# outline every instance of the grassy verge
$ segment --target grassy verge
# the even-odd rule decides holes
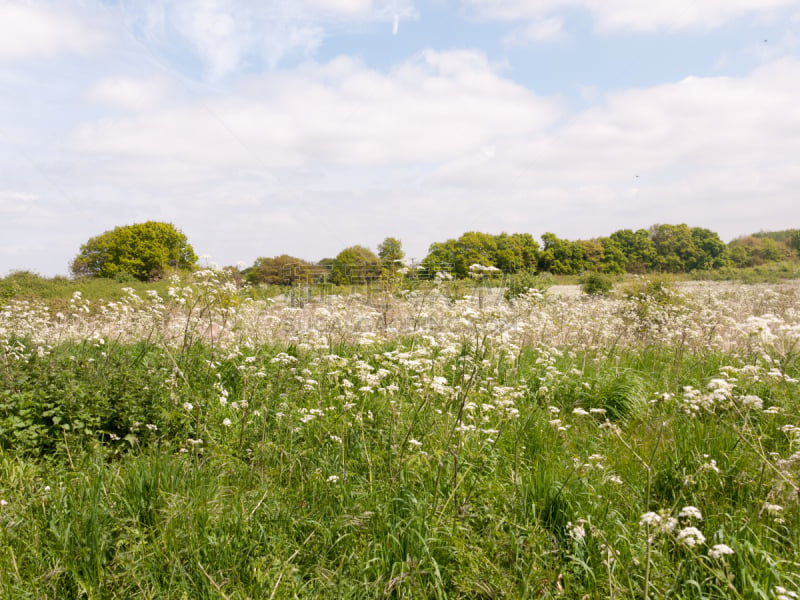
[[[197,342],[176,350],[157,342],[65,342],[46,348],[28,338],[6,339],[0,359],[0,593],[4,598],[493,598],[778,598],[781,589],[800,592],[798,481],[800,361],[794,352],[772,357],[761,352],[677,352],[674,345],[653,343],[636,348],[520,347],[515,352],[480,337],[443,342],[412,337],[368,346],[341,345],[334,351],[294,345],[242,345],[232,351]]]

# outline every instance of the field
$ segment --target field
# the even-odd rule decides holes
[[[327,296],[322,302],[255,300],[206,271],[155,290],[128,290],[111,300],[86,299],[79,293],[64,302],[11,298],[0,309],[0,597],[18,599],[111,598],[753,598],[783,600],[800,596],[800,281],[761,284],[703,283],[675,286],[648,279],[628,281],[607,298],[531,292],[506,301],[498,290],[437,287]]]

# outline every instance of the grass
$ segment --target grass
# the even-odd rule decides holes
[[[96,306],[79,322],[84,338],[60,335],[54,342],[9,332],[13,321],[6,315],[0,352],[0,598],[664,598],[778,598],[777,590],[800,591],[797,413],[800,409],[800,362],[791,346],[710,344],[704,335],[663,338],[646,326],[624,338],[609,332],[616,344],[596,343],[597,335],[564,334],[573,343],[509,343],[505,333],[519,322],[495,327],[496,306],[479,312],[463,304],[453,309],[459,320],[438,329],[356,344],[350,335],[318,344],[306,320],[283,341],[253,342],[255,332],[235,343],[199,334],[170,335],[179,309],[138,308],[162,328],[129,338],[105,334],[95,319],[105,310]],[[654,312],[628,313],[642,298],[566,300],[552,308],[537,299],[528,318],[536,331],[540,311],[554,311],[542,322],[586,333],[574,311],[599,310],[604,324],[614,321],[606,306],[646,322]],[[686,299],[658,325],[669,330],[694,327],[685,320],[699,307]],[[210,309],[186,296],[186,326],[205,333]],[[365,314],[382,321],[367,303],[355,314],[351,305],[339,307],[352,329]],[[753,305],[776,318],[785,299],[768,294]],[[210,294],[220,319],[232,319],[228,297]],[[680,540],[692,526],[706,539],[693,547]],[[25,331],[54,331],[48,321],[34,321]],[[714,556],[716,544],[725,544],[734,554]],[[685,507],[696,507],[703,517],[681,516]],[[721,328],[732,308],[717,316]],[[641,517],[655,512],[651,526]]]

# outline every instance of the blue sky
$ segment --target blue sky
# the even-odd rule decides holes
[[[374,248],[386,236],[400,237],[409,256],[423,258],[429,245],[468,231],[551,233],[572,239],[607,235],[617,229],[683,222],[716,230],[725,240],[756,231],[800,226],[800,0],[677,0],[649,3],[633,0],[334,0],[0,0],[0,275],[18,268],[63,275],[84,241],[115,226],[153,219],[172,222],[186,233],[198,254],[217,264],[251,264],[258,257],[288,253],[314,261],[357,243]]]

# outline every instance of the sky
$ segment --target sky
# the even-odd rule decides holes
[[[316,262],[356,243],[374,249],[388,235],[400,239],[409,258],[423,259],[431,243],[458,237],[464,232],[554,234],[574,241],[667,223],[710,228],[727,241],[752,232],[800,227],[800,0],[287,0],[0,0],[0,276],[25,269],[47,276],[69,274],[69,264],[87,240],[115,227],[152,220],[170,222],[186,234],[203,264],[251,266],[256,258],[288,254]]]

